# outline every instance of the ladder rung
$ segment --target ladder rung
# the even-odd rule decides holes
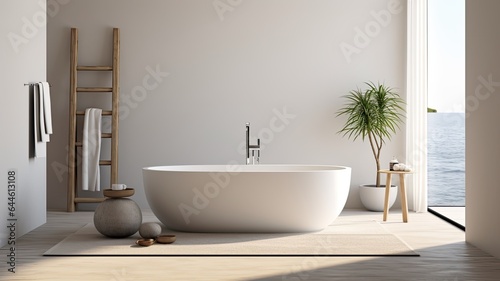
[[[113,88],[111,87],[77,87],[77,92],[112,92],[113,90]]]
[[[106,116],[110,116],[112,115],[112,111],[110,110],[103,111],[105,110],[103,110],[101,115]],[[77,110],[76,115],[83,115],[81,116],[85,115],[85,111],[78,111]]]
[[[113,69],[113,67],[111,66],[77,66],[77,70],[80,71],[112,71]]]
[[[102,202],[107,199],[105,198],[89,198],[79,197],[75,197],[74,200],[75,203],[98,203]]]
[[[111,163],[111,160],[100,160],[99,163],[99,165],[111,165],[112,161]]]
[[[112,138],[112,134],[110,133],[102,133],[101,136],[101,138]],[[82,142],[76,142],[75,145],[77,147],[82,147]]]

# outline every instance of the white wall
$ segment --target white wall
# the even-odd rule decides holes
[[[466,99],[467,103],[466,124],[466,240],[500,259],[500,225],[497,220],[500,213],[500,175],[498,171],[498,160],[500,156],[500,127],[498,123],[500,116],[500,87],[500,35],[497,30],[500,23],[498,15],[500,11],[500,2],[493,0],[484,0],[480,1],[466,1]]]
[[[29,100],[30,95],[29,87],[24,86],[24,83],[46,80],[46,24],[44,20],[46,0],[26,0],[24,1],[3,1],[0,11],[0,33],[3,39],[0,43],[0,56],[2,110],[0,110],[0,126],[1,130],[0,147],[0,180],[2,184],[0,206],[0,246],[6,245],[10,232],[6,227],[9,216],[7,186],[7,174],[10,169],[17,170],[16,180],[15,209],[17,220],[16,224],[17,238],[46,222],[46,158],[29,158],[29,117],[30,113]]]
[[[190,1],[172,0],[124,1],[74,0],[61,7],[57,16],[49,18],[48,33],[48,78],[57,94],[54,101],[57,136],[49,145],[48,202],[50,209],[66,209],[67,173],[66,169],[67,151],[70,27],[78,27],[80,32],[80,64],[108,64],[111,56],[111,27],[121,28],[121,108],[119,158],[119,180],[137,189],[134,199],[147,209],[142,182],[142,166],[181,164],[224,164],[234,160],[245,163],[241,147],[244,142],[244,122],[252,122],[252,137],[260,136],[265,146],[262,152],[262,163],[338,164],[353,167],[352,184],[348,207],[361,207],[356,186],[362,183],[374,183],[376,169],[368,143],[348,141],[336,133],[342,126],[344,119],[336,118],[334,113],[343,105],[341,97],[367,81],[383,82],[399,90],[405,97],[406,19],[406,1],[366,0],[347,1],[315,0]],[[383,150],[382,162],[387,164],[394,154],[404,161],[404,128]],[[293,115],[282,131],[266,134],[277,111]],[[82,107],[98,106],[106,109],[107,105],[94,94]],[[83,78],[81,85],[106,81],[89,75]],[[341,46],[353,51],[349,56],[342,52]],[[160,71],[163,76],[151,76],[155,70]]]

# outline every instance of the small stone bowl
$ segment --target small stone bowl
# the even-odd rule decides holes
[[[156,242],[163,244],[168,244],[172,243],[176,241],[176,236],[174,235],[160,235],[156,237]]]
[[[155,243],[155,239],[138,239],[136,242],[137,245],[142,246],[150,246],[154,244]]]

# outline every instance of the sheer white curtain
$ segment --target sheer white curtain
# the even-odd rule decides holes
[[[408,0],[407,5],[407,108],[406,133],[406,160],[413,168],[415,173],[408,177],[408,188],[410,203],[409,201],[410,208],[417,212],[427,212],[427,0]]]

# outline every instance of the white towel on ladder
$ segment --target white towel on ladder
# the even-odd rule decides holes
[[[82,144],[82,190],[100,191],[100,170],[99,165],[101,142],[101,122],[102,110],[97,108],[89,108],[85,110]]]

